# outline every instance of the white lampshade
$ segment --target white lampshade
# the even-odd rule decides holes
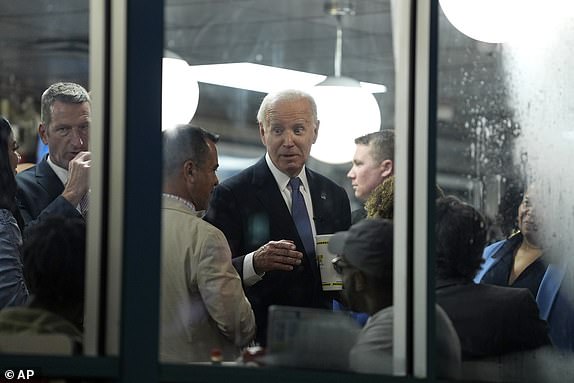
[[[181,59],[164,57],[162,67],[162,130],[172,129],[179,124],[185,124],[190,122],[196,111],[199,99],[199,87],[197,81],[195,80],[187,62]]]
[[[333,164],[339,164],[352,161],[355,149],[354,138],[376,131],[380,130],[381,120],[381,113],[377,102],[373,94],[362,88],[356,80],[345,77],[330,77],[309,91],[316,101],[320,123],[318,138],[311,150],[311,156],[318,160]]]
[[[542,7],[540,2],[535,3],[531,0],[440,0],[441,7],[445,15],[453,26],[466,35],[476,40],[491,43],[501,43],[510,41],[520,37],[525,32],[525,28],[530,29],[535,25],[531,23],[535,11]]]

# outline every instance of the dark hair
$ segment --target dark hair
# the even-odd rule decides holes
[[[209,148],[207,142],[209,140],[215,143],[219,140],[219,136],[209,132],[199,127],[196,127],[189,125],[180,125],[172,130],[163,131],[163,166],[164,176],[171,176],[177,172],[186,160],[192,160],[196,165],[200,166],[205,162]]]
[[[15,217],[21,230],[23,227],[23,222],[16,204],[16,199],[17,186],[12,165],[11,167],[9,152],[12,148],[8,148],[9,139],[12,133],[12,128],[8,120],[1,116],[0,117],[0,208],[10,210]]]
[[[371,145],[371,149],[370,152],[373,159],[377,162],[381,162],[388,159],[389,160],[394,161],[395,142],[395,137],[394,130],[390,129],[386,129],[368,134],[355,139],[355,144],[360,145]]]
[[[85,257],[86,239],[86,227],[83,219],[58,216],[52,216],[26,230],[22,252],[25,279],[30,292],[35,302],[41,306],[57,313],[57,308],[66,307],[83,303],[84,296]]]
[[[482,263],[482,254],[486,241],[486,226],[484,218],[476,209],[452,196],[448,196],[438,199],[436,207],[436,224],[435,228],[436,238],[436,267],[437,275],[441,278],[463,278],[468,281],[472,280]]]

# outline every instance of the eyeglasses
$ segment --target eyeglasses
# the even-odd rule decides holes
[[[333,267],[337,273],[342,275],[342,272],[344,268],[348,268],[349,266],[347,262],[341,257],[340,256],[336,256],[331,262],[333,266]]]

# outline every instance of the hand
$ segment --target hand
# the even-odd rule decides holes
[[[256,273],[260,274],[264,272],[276,270],[287,271],[292,271],[296,265],[300,265],[303,254],[295,249],[296,247],[292,240],[281,240],[279,241],[271,241],[264,245],[254,252],[253,259],[253,265]]]
[[[71,160],[70,160],[68,169],[69,173],[68,181],[62,194],[74,207],[78,204],[83,196],[89,191],[89,171],[91,164],[91,152],[80,152]]]

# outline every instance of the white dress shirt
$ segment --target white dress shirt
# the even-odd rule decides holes
[[[288,176],[279,170],[273,163],[268,153],[266,153],[265,158],[267,164],[275,180],[282,195],[289,212],[291,212],[292,206],[292,193],[288,184],[291,177]],[[311,225],[313,236],[316,237],[316,232],[315,223],[313,217],[313,208],[309,185],[307,179],[304,165],[300,173],[296,177],[301,178],[301,185],[300,190],[304,198]],[[254,251],[245,256],[243,266],[243,283],[247,286],[251,286],[261,280],[264,273],[258,275],[254,270],[253,261]]]

